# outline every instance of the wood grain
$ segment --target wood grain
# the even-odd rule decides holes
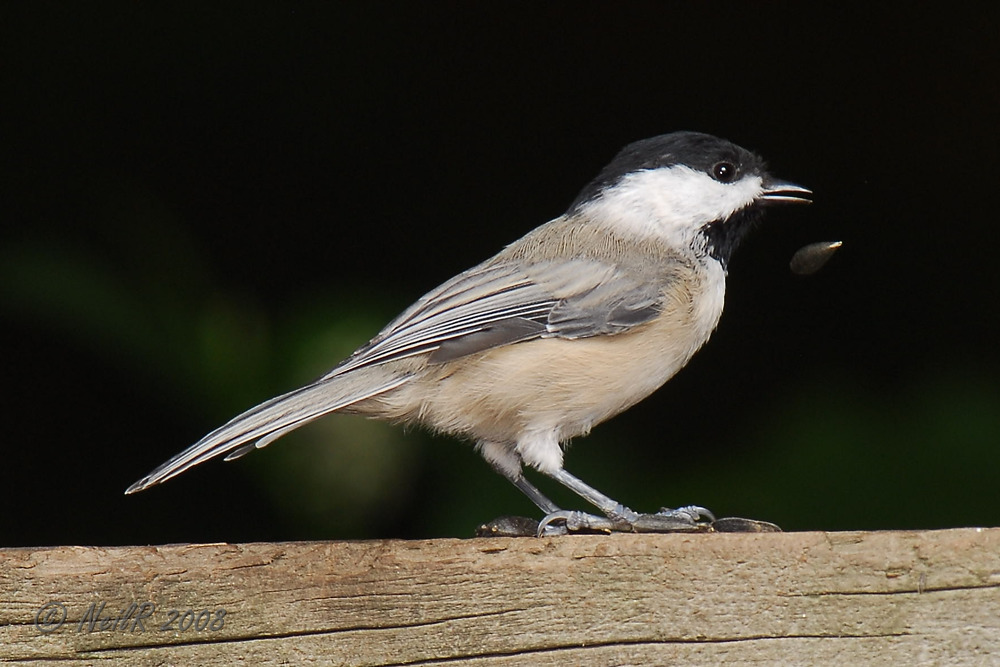
[[[449,540],[166,545],[137,547],[65,547],[0,549],[0,660],[116,665],[210,664],[476,665],[789,664],[1000,665],[1000,529],[955,529],[925,532],[629,535]]]

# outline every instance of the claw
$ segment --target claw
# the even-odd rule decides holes
[[[710,522],[714,522],[716,518],[714,514],[704,507],[693,505],[688,505],[674,509],[663,507],[657,512],[656,516],[666,516],[675,517],[688,520],[693,523],[697,523],[702,519],[706,519]]]
[[[476,533],[478,537],[525,537],[529,536],[546,537],[562,536],[575,532],[597,532],[601,533],[624,532],[640,533],[701,532],[782,532],[779,527],[769,522],[731,517],[716,519],[713,513],[701,506],[686,506],[674,509],[662,508],[657,514],[638,514],[624,508],[625,512],[616,512],[615,516],[604,517],[577,511],[558,510],[550,513],[539,522],[523,517],[504,516],[480,526]]]
[[[555,537],[568,535],[570,531],[565,524],[547,524],[543,525],[540,523],[535,535],[537,537]]]
[[[692,514],[685,511],[669,510],[671,511],[654,514],[641,514],[632,527],[633,532],[642,533],[693,532],[710,532],[712,523],[698,520],[698,514]]]
[[[547,515],[539,522],[537,536],[561,535],[582,530],[588,530],[604,532],[622,531],[622,526],[628,526],[609,518],[588,514],[580,511],[568,510],[558,510]],[[552,526],[553,522],[561,522],[560,526]],[[623,532],[629,532],[626,527]],[[557,532],[550,532],[553,528]]]
[[[660,532],[702,532],[710,530],[714,515],[707,509],[696,506],[687,506],[676,509],[662,508],[657,514],[639,514],[630,511],[610,517],[604,517],[571,510],[561,510],[548,514],[538,523],[537,536],[563,535],[573,532],[587,531],[608,533],[617,532],[647,533]]]

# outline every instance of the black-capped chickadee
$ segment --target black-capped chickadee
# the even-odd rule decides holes
[[[491,258],[429,292],[337,367],[308,385],[262,403],[229,421],[128,488],[130,494],[165,481],[219,454],[231,461],[327,414],[341,412],[424,426],[472,440],[484,458],[546,513],[537,532],[548,534],[587,528],[628,531],[694,527],[708,511],[695,506],[640,515],[589,486],[563,469],[563,444],[645,398],[672,377],[712,335],[723,309],[727,264],[735,248],[768,204],[808,202],[809,189],[770,177],[761,158],[733,143],[702,133],[678,132],[631,143],[574,200],[566,213],[534,230]],[[523,476],[524,463],[563,484],[599,509],[604,517],[560,509]]]

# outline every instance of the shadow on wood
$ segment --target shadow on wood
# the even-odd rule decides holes
[[[444,540],[177,545],[141,547],[65,547],[0,549],[0,661],[49,661],[137,665],[182,664],[306,664],[395,665],[472,663],[477,665],[772,664],[983,664],[1000,659],[1000,529],[956,529],[926,532],[630,535]]]

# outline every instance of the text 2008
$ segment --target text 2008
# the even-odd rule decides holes
[[[173,610],[167,611],[167,619],[160,627],[161,632],[174,630],[183,632],[192,630],[199,631],[218,631],[224,627],[226,613],[225,609],[210,610],[206,609],[198,611],[190,609],[185,611]]]

